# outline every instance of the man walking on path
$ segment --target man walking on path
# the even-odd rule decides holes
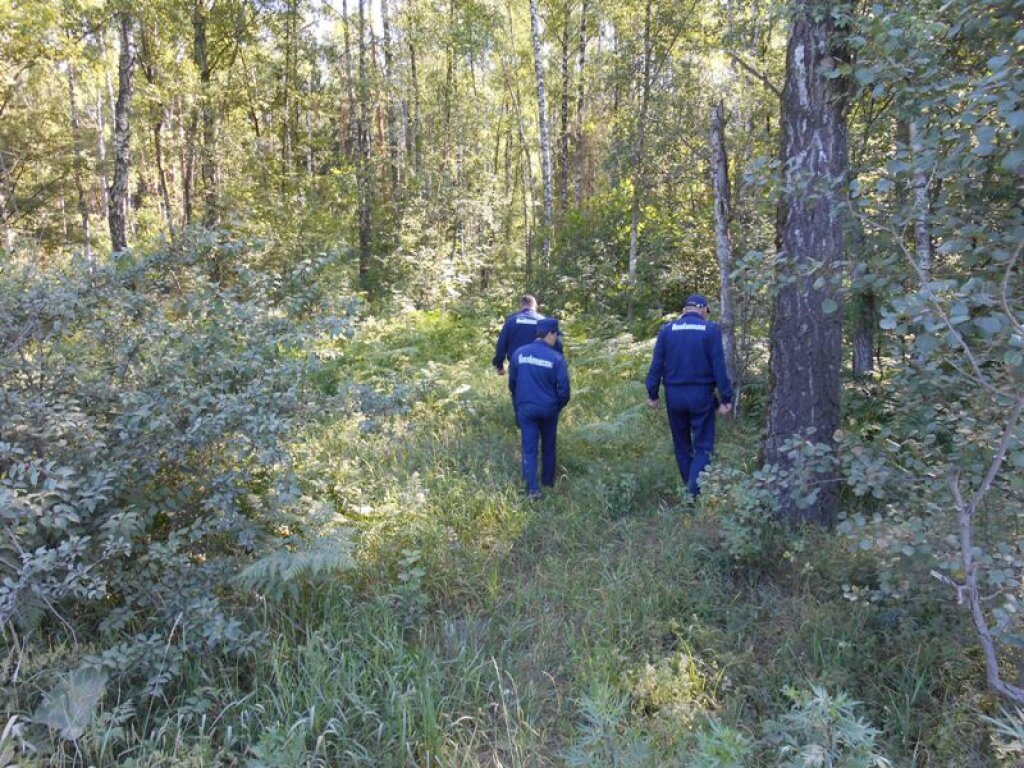
[[[533,342],[537,335],[537,324],[546,317],[537,311],[537,300],[533,295],[525,294],[521,298],[519,311],[507,317],[501,331],[498,339],[492,364],[499,376],[505,375],[505,363],[519,347]],[[555,347],[556,351],[562,352],[560,336]]]
[[[570,400],[570,385],[567,366],[563,357],[555,348],[558,338],[558,321],[552,318],[543,318],[537,322],[534,341],[518,348],[510,357],[509,386],[521,434],[522,472],[528,498],[539,498],[541,494],[537,478],[538,438],[541,445],[541,485],[553,486],[555,481],[557,428],[559,413]]]
[[[648,404],[653,410],[658,407],[660,386],[664,383],[668,416],[677,464],[683,481],[693,497],[699,494],[698,477],[710,461],[714,445],[716,411],[724,416],[731,410],[732,388],[727,371],[720,327],[707,319],[709,312],[707,299],[703,295],[695,294],[687,297],[681,317],[663,325],[658,334],[646,383],[649,398]],[[716,386],[721,405],[715,395]]]

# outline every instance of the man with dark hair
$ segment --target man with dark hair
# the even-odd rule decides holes
[[[538,306],[536,298],[529,294],[524,294],[521,298],[519,311],[507,317],[501,331],[498,339],[492,364],[499,376],[505,375],[505,363],[519,347],[535,341],[538,322],[544,319],[544,315],[538,312]],[[563,352],[560,335],[554,348],[559,352]]]
[[[732,388],[727,371],[720,327],[708,320],[709,310],[707,298],[695,293],[686,299],[681,317],[663,325],[658,334],[646,382],[649,407],[658,408],[660,386],[664,383],[668,418],[671,430],[677,464],[684,483],[693,497],[699,494],[698,477],[710,461],[715,439],[715,412],[725,415],[731,410]]]
[[[558,321],[552,318],[543,318],[537,322],[534,342],[518,348],[510,358],[509,385],[521,434],[522,472],[528,498],[539,498],[541,494],[537,478],[538,438],[541,445],[541,485],[554,486],[556,466],[557,425],[560,412],[570,400],[570,385],[567,366],[563,357],[555,348],[558,338]]]

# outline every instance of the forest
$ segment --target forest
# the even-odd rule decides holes
[[[662,768],[974,768],[1024,765],[1024,0],[33,0],[0,2],[0,768],[58,766],[392,766]],[[708,297],[736,394],[695,500],[680,480],[665,412],[649,409],[644,383],[657,334],[694,292]],[[560,324],[573,395],[558,424],[557,484],[538,501],[525,497],[509,383],[490,364],[501,325],[527,292]]]

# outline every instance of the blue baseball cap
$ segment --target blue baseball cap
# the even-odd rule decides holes
[[[537,322],[536,331],[536,336],[541,337],[545,336],[549,333],[553,332],[557,333],[559,329],[557,318],[545,318]]]
[[[708,302],[707,298],[699,294],[692,294],[685,301],[684,306],[689,306],[705,308],[708,307]]]

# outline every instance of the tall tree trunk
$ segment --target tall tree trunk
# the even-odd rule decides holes
[[[422,133],[420,91],[418,75],[416,49],[414,42],[410,39],[408,45],[410,57],[410,74],[412,94],[412,113],[407,150],[418,180],[422,179]]]
[[[347,128],[345,136],[345,152],[350,158],[358,151],[356,148],[358,129],[357,119],[354,117],[356,113],[355,81],[353,71],[348,8],[347,0],[342,0],[343,59],[344,63],[346,88],[348,103],[346,112],[348,116]]]
[[[929,183],[928,175],[925,169],[923,133],[924,128],[917,120],[911,120],[908,126],[910,149],[913,167],[911,182],[913,197],[915,248],[916,259],[922,284],[928,282],[931,278],[933,251],[931,232]]]
[[[129,201],[130,137],[130,115],[134,81],[134,69],[136,58],[133,21],[127,14],[118,14],[120,48],[118,68],[118,93],[115,107],[113,143],[114,147],[114,169],[111,184],[108,190],[108,221],[112,251],[117,252],[127,249],[126,227]]]
[[[580,12],[579,37],[576,108],[573,132],[573,144],[575,175],[575,199],[577,207],[581,205],[584,197],[585,163],[585,152],[583,126],[585,107],[585,72],[587,37],[587,27],[586,23],[589,5],[589,0],[582,0]]]
[[[205,226],[212,228],[217,226],[220,216],[217,183],[216,130],[216,117],[212,102],[212,70],[209,58],[207,35],[207,9],[205,5],[206,0],[198,0],[195,5],[193,16],[194,47],[193,54],[200,81],[199,116],[202,128],[202,140],[200,144],[200,176],[202,181],[204,205],[203,222]]]
[[[90,215],[84,180],[86,162],[82,146],[80,117],[76,95],[76,71],[73,63],[70,59],[67,63],[67,75],[69,99],[71,139],[73,151],[74,167],[73,175],[77,198],[77,208],[83,229],[84,255],[87,261],[92,261],[91,228]]]
[[[732,246],[729,228],[731,209],[728,158],[725,141],[725,127],[724,104],[721,100],[712,107],[711,128],[711,155],[716,253],[719,268],[720,286],[720,322],[728,372],[737,394],[739,389],[735,324],[731,282],[732,260]],[[734,402],[738,402],[738,397],[734,397]]]
[[[559,154],[557,189],[557,211],[561,218],[567,207],[569,167],[570,115],[570,92],[571,88],[570,65],[570,29],[572,4],[571,0],[565,0],[565,14],[560,38],[561,52],[561,84]]]
[[[799,469],[784,447],[789,439],[809,440],[833,446],[840,415],[840,378],[842,355],[842,290],[844,247],[841,209],[848,168],[846,110],[848,98],[846,78],[829,76],[830,70],[848,59],[833,15],[841,5],[830,0],[795,0],[789,39],[781,116],[783,185],[778,207],[777,234],[780,262],[784,270],[775,301],[770,341],[770,394],[763,457],[766,462],[784,469]],[[838,483],[828,474],[811,477],[803,499],[792,483],[779,500],[781,513],[791,521],[812,521],[831,526],[837,514]]]
[[[646,0],[644,17],[642,78],[640,107],[637,119],[633,158],[633,180],[628,271],[628,288],[629,292],[627,314],[629,321],[634,317],[637,288],[638,247],[642,194],[642,189],[645,185],[645,138],[647,115],[649,106],[652,54],[651,28],[652,0]]]
[[[154,114],[152,128],[154,151],[154,158],[157,174],[157,182],[160,194],[165,224],[168,236],[173,240],[175,236],[174,218],[167,181],[163,152],[163,136],[162,132],[167,110],[164,101],[160,100],[153,106]],[[148,84],[155,89],[158,85],[157,62],[152,30],[143,27],[140,31],[140,56],[141,68]]]
[[[358,156],[357,169],[358,225],[359,257],[358,271],[360,286],[365,290],[369,288],[370,264],[372,253],[372,219],[370,146],[368,108],[368,89],[366,53],[366,0],[358,0],[358,90],[356,143]]]
[[[540,34],[540,24],[537,0],[530,0],[530,11],[538,105],[538,113],[543,193],[543,231],[542,249],[545,269],[549,266],[553,225],[553,205],[551,152],[548,119],[547,101]]]
[[[392,191],[392,199],[397,203],[400,196],[399,188],[400,182],[400,157],[394,82],[394,59],[392,46],[389,9],[388,0],[381,0],[382,42],[384,65],[383,79],[384,83],[386,128],[387,130],[387,151]]]

